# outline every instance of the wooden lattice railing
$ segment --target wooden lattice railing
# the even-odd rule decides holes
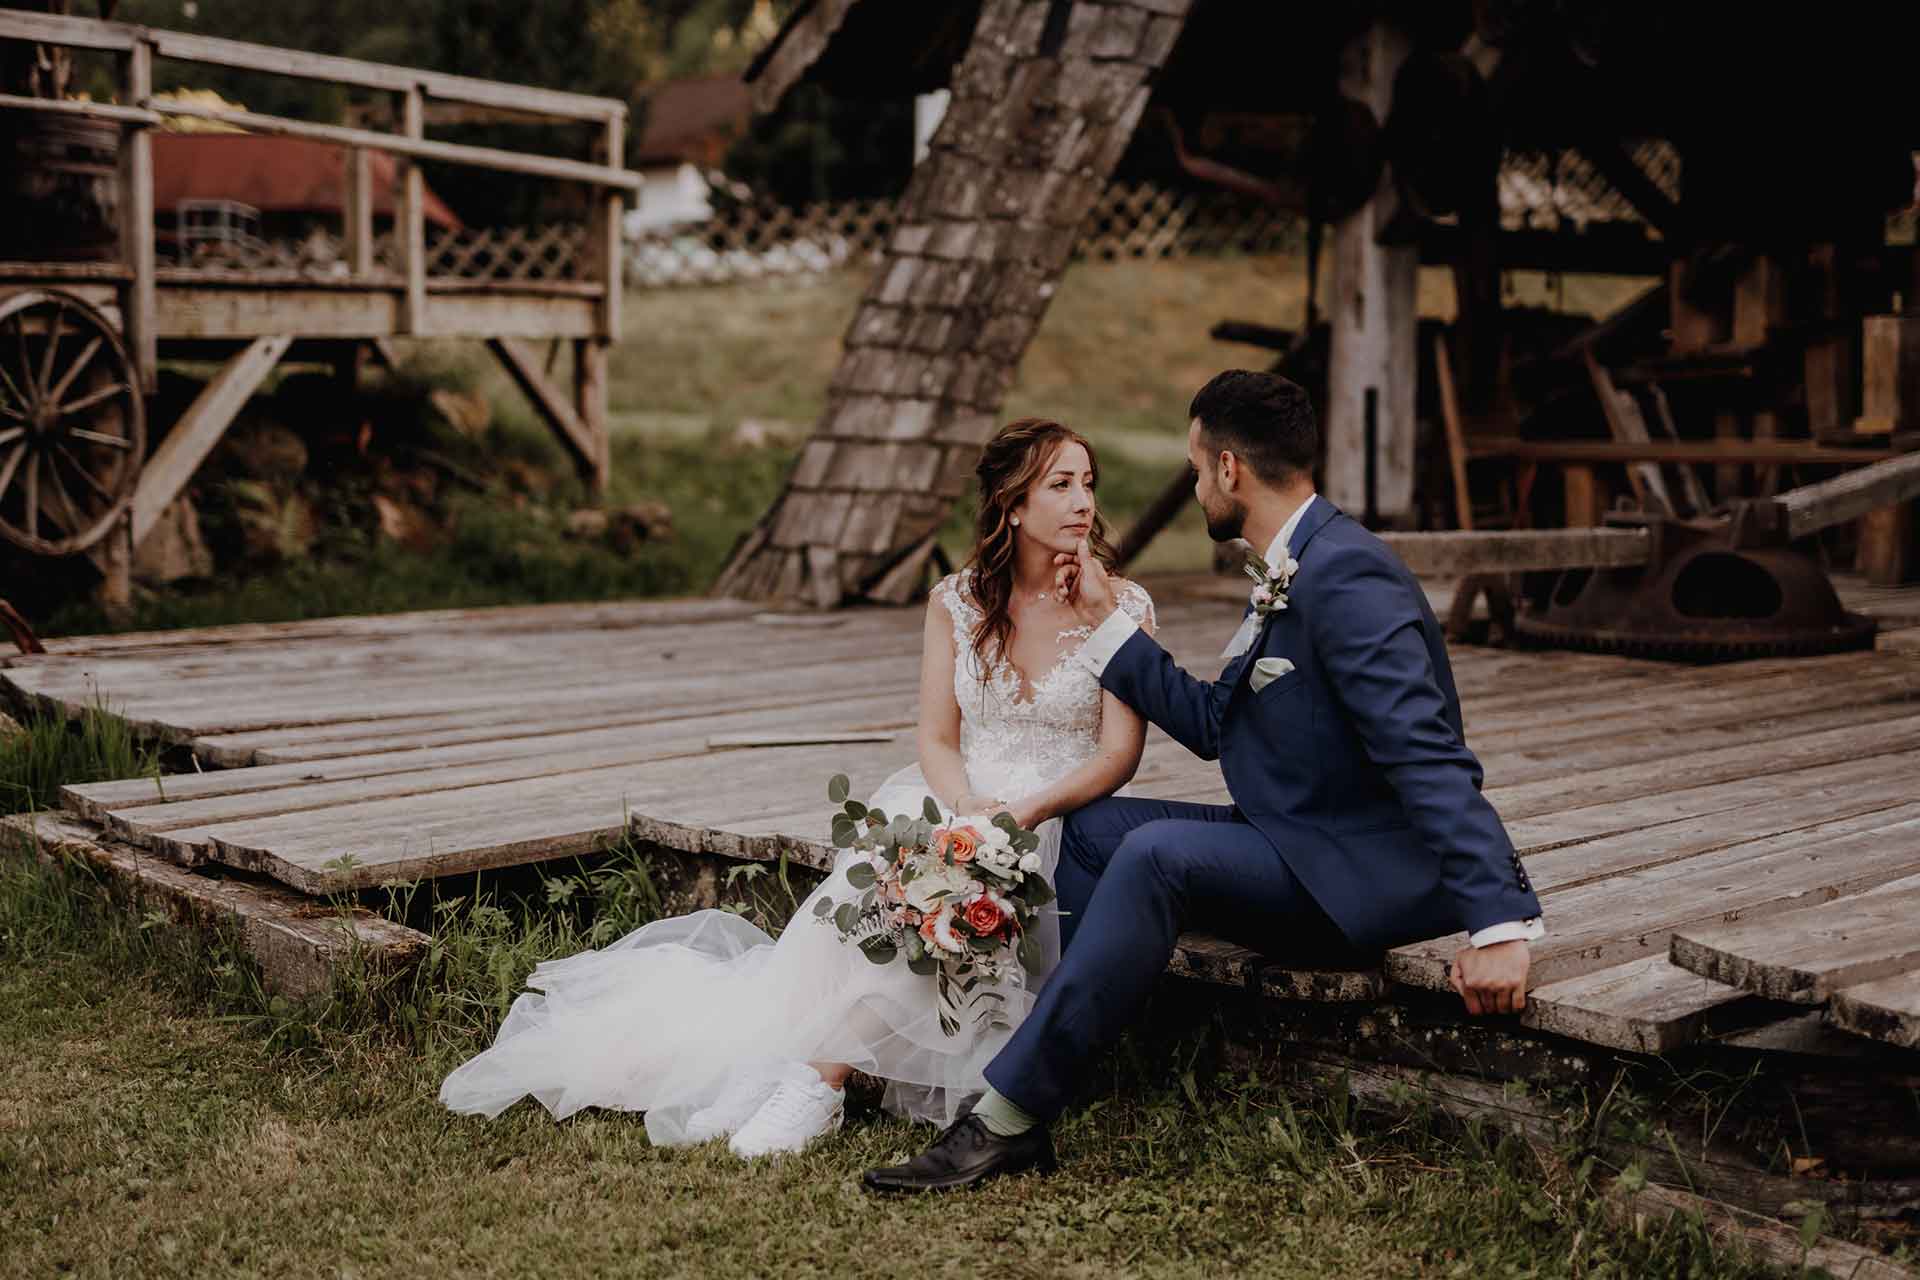
[[[650,288],[814,274],[852,264],[869,265],[878,261],[897,225],[895,202],[877,199],[816,204],[799,208],[743,204],[724,209],[704,223],[648,232],[627,242],[627,277],[630,287]],[[1303,229],[1296,215],[1225,194],[1179,193],[1148,184],[1114,184],[1100,196],[1085,222],[1074,256],[1101,261],[1284,252],[1299,245]]]

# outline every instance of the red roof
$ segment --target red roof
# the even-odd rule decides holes
[[[732,142],[745,133],[751,114],[750,90],[738,76],[712,76],[680,79],[643,87],[644,111],[640,136],[635,149],[639,164],[687,161],[707,167],[718,166]]]
[[[267,212],[308,212],[340,214],[344,208],[347,147],[321,141],[238,133],[153,133],[154,202],[157,212],[167,213],[182,200],[221,199],[237,201]],[[393,215],[396,165],[393,156],[373,150],[369,153],[375,214]],[[462,225],[450,209],[430,189],[426,192],[424,213],[428,222],[453,229]]]

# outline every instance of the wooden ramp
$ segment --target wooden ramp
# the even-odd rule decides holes
[[[66,712],[100,704],[223,769],[68,788],[67,807],[122,839],[188,866],[210,862],[260,872],[312,895],[592,852],[626,832],[689,851],[827,865],[825,779],[840,770],[865,790],[912,757],[920,617],[909,609],[782,617],[734,603],[685,601],[445,612],[50,642],[48,655],[7,659],[0,680],[17,699]],[[1731,923],[1741,943],[1778,944],[1788,965],[1839,953],[1817,902],[1862,913],[1913,894],[1895,883],[1920,875],[1920,652],[1894,644],[1885,651],[1692,668],[1598,655],[1461,648],[1453,655],[1473,748],[1546,909],[1550,933],[1538,946],[1529,1025],[1613,1048],[1652,1053],[1803,1009],[1769,987],[1690,960],[1676,938],[1709,942]],[[1442,991],[1459,936],[1400,948],[1371,972],[1304,971],[1207,938],[1186,939],[1175,971],[1293,999],[1372,1000],[1396,984]],[[1241,592],[1218,578],[1153,581],[1165,641],[1184,664],[1206,671],[1237,617]],[[1911,1045],[1917,1010],[1913,965],[1874,968],[1874,956],[1831,993],[1834,1024]],[[1144,794],[1223,801],[1220,772],[1154,732],[1136,784]],[[1920,621],[1920,593],[1846,589],[1850,604],[1909,627]],[[715,745],[824,736],[858,741],[754,747]],[[1873,935],[1911,960],[1916,950],[1895,928]]]

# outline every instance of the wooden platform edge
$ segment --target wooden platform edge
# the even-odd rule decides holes
[[[67,816],[41,813],[0,817],[0,855],[36,856],[45,863],[71,857],[102,878],[113,898],[135,911],[163,910],[176,924],[200,929],[233,928],[240,946],[260,967],[263,984],[271,991],[298,999],[330,992],[343,971],[355,965],[387,975],[406,969],[423,956],[431,939],[424,934],[360,908],[329,907],[283,886],[194,874],[107,837],[100,829]]]

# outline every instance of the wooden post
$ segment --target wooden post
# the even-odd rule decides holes
[[[1830,443],[1849,437],[1853,426],[1856,370],[1854,326],[1847,322],[1843,256],[1836,244],[1824,244],[1813,248],[1810,263],[1815,284],[1814,314],[1807,318],[1816,333],[1806,344],[1804,362],[1809,432],[1814,439]]]
[[[364,147],[353,147],[345,153],[343,234],[346,250],[345,257],[353,278],[363,279],[371,275],[374,268],[373,187],[371,168],[371,153]]]
[[[1330,500],[1356,514],[1366,511],[1370,497],[1374,516],[1384,524],[1404,523],[1411,515],[1414,473],[1417,289],[1418,250],[1414,245],[1380,245],[1378,235],[1393,217],[1397,200],[1390,175],[1385,175],[1371,201],[1335,226],[1331,306],[1332,345],[1326,430],[1325,486]],[[1340,92],[1365,104],[1383,121],[1389,113],[1393,80],[1410,47],[1403,31],[1377,21],[1346,46],[1341,59]]]
[[[132,564],[133,556],[131,530],[132,516],[130,512],[116,522],[99,547],[95,561],[103,576],[97,590],[97,598],[108,619],[116,624],[126,622],[132,614]]]
[[[1566,512],[1564,517],[1569,528],[1593,527],[1601,524],[1606,508],[1604,493],[1594,466],[1569,462],[1563,468],[1563,481]]]
[[[1671,352],[1676,355],[1696,352],[1719,343],[1724,338],[1720,317],[1689,302],[1686,295],[1686,261],[1677,257],[1669,264],[1667,292],[1670,310]],[[1722,463],[1714,467],[1714,499],[1723,504],[1739,494],[1742,489],[1740,464]],[[1715,439],[1734,441],[1743,438],[1740,415],[1730,410],[1720,410],[1714,415]]]
[[[599,337],[574,340],[574,408],[577,419],[584,427],[590,443],[590,451],[583,467],[583,476],[595,500],[604,498],[610,474],[610,443],[607,412],[607,367],[609,343]]]
[[[598,279],[605,289],[599,312],[599,336],[608,341],[618,341],[621,335],[621,309],[624,282],[622,276],[622,223],[624,204],[622,193],[617,189],[589,192],[595,204],[593,217],[589,221],[590,251]],[[625,115],[609,116],[604,128],[602,140],[603,160],[609,167],[624,168]]]
[[[1762,254],[1741,275],[1735,285],[1732,314],[1732,341],[1738,346],[1757,349],[1767,344],[1769,332],[1786,324],[1785,279],[1780,263]],[[1750,437],[1755,440],[1773,440],[1779,435],[1778,413],[1771,407],[1759,407],[1753,411],[1750,421]],[[1777,465],[1756,468],[1756,488],[1758,496],[1769,497],[1778,491],[1780,469]]]
[[[150,395],[156,388],[157,370],[155,226],[151,135],[145,125],[130,125],[123,134],[119,165],[121,254],[132,279],[125,291],[121,310],[123,334],[143,392]],[[144,38],[137,40],[122,60],[122,87],[127,106],[144,107],[152,92],[152,45]]]
[[[417,162],[408,158],[395,156],[401,179],[395,231],[405,283],[405,292],[401,320],[402,332],[415,335],[426,333],[426,258],[424,224],[424,179]],[[408,138],[417,139],[424,137],[424,94],[417,84],[405,91],[403,98],[403,132]]]
[[[1913,502],[1904,502],[1876,509],[1863,516],[1858,523],[1857,568],[1872,586],[1900,586],[1920,578],[1920,546],[1916,546],[1916,525]]]

